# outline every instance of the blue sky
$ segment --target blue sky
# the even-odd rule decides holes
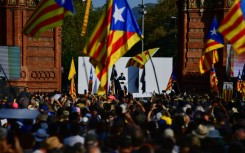
[[[99,7],[105,4],[106,2],[106,0],[92,0],[92,2],[94,6],[95,7]],[[142,3],[142,0],[128,0],[128,2],[131,8],[132,8],[136,6],[139,6],[137,5]],[[157,3],[157,0],[144,0],[144,3]]]

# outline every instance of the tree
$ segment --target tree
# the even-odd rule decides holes
[[[78,0],[74,0],[75,9],[76,13],[74,16],[69,16],[65,18],[61,33],[62,41],[62,64],[63,68],[62,81],[63,86],[62,88],[66,89],[67,83],[68,74],[72,57],[74,57],[75,66],[77,66],[78,60],[78,56],[82,55],[81,54],[81,50],[82,50],[86,40],[90,35],[96,24],[101,14],[101,10],[104,8],[96,8],[96,9],[91,5],[88,24],[86,37],[81,37],[82,24],[83,22],[86,5],[87,4]]]
[[[150,5],[147,5],[147,14],[145,14],[144,25],[144,46],[145,50],[148,49],[156,47],[160,47],[159,51],[155,54],[155,56],[162,57],[175,57],[177,53],[177,18],[173,18],[178,16],[177,15],[177,6],[175,1],[171,0],[159,0],[158,4],[154,6]],[[142,44],[138,43],[132,48],[133,52],[130,51],[127,55],[128,56],[133,56],[141,52],[141,45]],[[141,27],[141,18],[138,23]]]
[[[160,47],[160,49],[157,53],[156,55],[159,56],[173,56],[177,49],[177,40],[175,37],[177,34],[176,28],[177,18],[171,18],[177,16],[177,6],[174,0],[163,0],[153,8],[149,8],[148,12],[145,17],[145,46],[152,48],[153,47]]]
[[[69,69],[72,57],[74,57],[75,63],[77,63],[77,57],[81,55],[81,51],[86,40],[90,35],[98,20],[100,16],[102,8],[98,8],[96,9],[91,5],[87,30],[87,33],[85,37],[81,37],[82,24],[83,22],[86,5],[87,4],[78,0],[74,0],[75,9],[76,13],[74,16],[70,16],[66,17],[64,23],[62,27],[62,64],[65,70]]]

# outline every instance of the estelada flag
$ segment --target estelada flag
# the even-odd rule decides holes
[[[129,59],[129,60],[126,65],[126,68],[132,66],[139,67],[137,68],[143,69],[146,63],[149,59],[151,57],[160,49],[158,48],[152,48],[154,49],[149,49]]]
[[[97,77],[100,81],[100,85],[98,91],[98,95],[106,94],[108,86],[108,72],[111,67],[134,45],[143,37],[136,20],[133,14],[127,1],[125,0],[108,0],[106,8],[102,14],[102,16],[97,25],[86,44],[82,52],[84,54],[89,56],[91,64],[94,66]]]
[[[218,62],[219,60],[217,49],[224,47],[224,43],[222,35],[217,31],[218,27],[218,23],[216,18],[214,16],[214,18],[210,27],[207,37],[207,41],[204,47],[204,49],[202,55],[200,59],[199,64],[200,73],[202,74],[206,72],[212,68],[212,64],[214,64]]]

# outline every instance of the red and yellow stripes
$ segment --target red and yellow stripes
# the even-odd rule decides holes
[[[210,87],[213,88],[218,94],[218,79],[216,75],[215,68],[214,70],[213,64],[210,72]]]
[[[217,50],[213,50],[203,54],[201,57],[200,62],[199,60],[199,65],[200,73],[203,74],[212,68],[212,64],[214,64],[218,62],[219,60],[218,54]]]
[[[166,90],[167,91],[172,89],[172,85],[173,81],[172,74],[171,75],[167,85]]]
[[[42,0],[29,19],[25,25],[23,29],[23,33],[30,36],[35,37],[36,37],[42,32],[55,27],[60,26],[63,24],[63,20],[65,16],[70,15],[72,15],[73,14],[69,11],[64,9],[64,8],[57,4],[55,0]]]
[[[70,94],[72,98],[76,98],[76,88],[74,78],[72,78],[71,81],[70,89],[69,94]]]
[[[207,52],[211,51],[216,50],[216,49],[224,47],[224,44],[222,44],[214,40],[210,39],[209,39],[206,44],[204,49],[206,54]]]
[[[137,42],[140,40],[138,33],[133,32],[129,32],[126,30],[110,30],[111,26],[112,17],[112,6],[113,2],[114,1],[110,0],[108,2],[108,9],[103,12],[102,17],[99,21],[88,42],[84,48],[83,53],[84,54],[89,56],[90,57],[90,61],[94,67],[97,77],[100,81],[100,85],[98,90],[98,94],[101,95],[102,94],[106,94],[107,90],[108,76],[108,71],[118,60],[121,57]]]
[[[129,61],[127,63],[126,67],[132,66],[139,67],[137,68],[143,69],[145,64],[146,64],[146,63],[150,58],[150,57],[154,55],[159,48],[155,48],[147,50],[142,53],[138,54],[135,56],[129,59]]]
[[[232,45],[237,54],[241,54],[241,53],[245,52],[245,27],[244,16],[245,14],[243,14],[244,4],[243,0],[236,0],[232,7],[230,9],[228,13],[222,21],[220,26],[218,29],[218,30]]]

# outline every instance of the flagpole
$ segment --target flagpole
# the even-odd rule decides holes
[[[146,10],[146,6],[144,4],[144,0],[142,0],[142,1],[141,5],[139,5],[141,8],[140,12],[142,16],[142,34],[144,37],[144,17],[147,12]],[[149,55],[151,63],[152,63],[152,65],[154,72],[156,82],[158,90],[159,95],[160,93],[160,91],[157,78],[156,72],[152,59],[150,55]],[[141,39],[142,45],[142,54],[144,51],[144,39],[143,38]]]
[[[160,95],[160,90],[157,77],[155,67],[151,57],[150,55],[150,61],[151,61],[154,73],[157,86],[158,92]]]
[[[146,13],[144,2],[144,0],[142,0],[141,8],[143,9],[141,10],[142,16],[142,34],[144,37],[144,17]],[[142,45],[142,54],[144,51],[144,39],[143,38],[141,39]]]
[[[142,0],[141,6],[139,3],[139,5],[141,9],[139,12],[141,13],[142,17],[142,34],[144,37],[144,16],[146,12],[144,2],[144,0]],[[144,51],[144,40],[145,39],[141,38],[141,53],[145,52]],[[143,74],[143,71],[142,72]],[[143,87],[143,84],[142,85]]]
[[[83,59],[83,64],[85,71],[85,77],[88,84],[87,84],[89,88],[89,81],[88,74],[86,66],[86,64],[84,56],[82,57]],[[85,95],[85,92],[84,93]]]

